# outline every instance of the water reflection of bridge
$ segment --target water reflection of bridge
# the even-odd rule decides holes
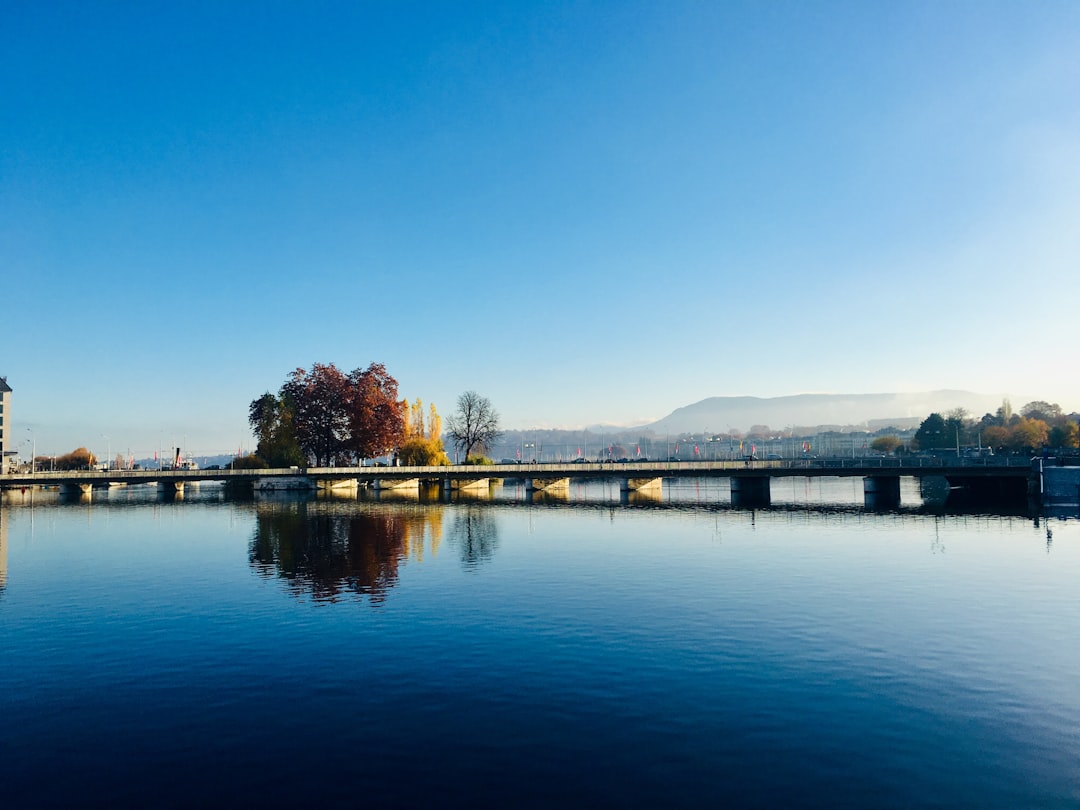
[[[788,461],[689,461],[667,462],[507,464],[482,466],[306,468],[262,470],[129,470],[49,472],[3,476],[0,483],[5,488],[52,486],[89,495],[95,487],[154,483],[167,491],[182,492],[186,485],[202,481],[220,481],[232,488],[254,490],[297,489],[319,489],[323,490],[369,488],[378,491],[436,486],[445,491],[481,489],[495,479],[523,481],[528,492],[559,492],[575,481],[615,480],[625,493],[659,491],[663,481],[685,478],[720,478],[729,480],[732,497],[750,505],[770,503],[770,484],[775,478],[861,477],[867,504],[899,505],[901,477],[942,479],[947,486],[1001,499],[1023,499],[1030,489],[1039,492],[1030,459],[1005,457],[971,459],[955,458],[829,458]]]
[[[356,600],[377,606],[398,583],[404,567],[432,561],[447,550],[468,570],[488,563],[499,549],[499,515],[518,510],[589,511],[611,518],[651,512],[678,515],[727,515],[736,520],[788,519],[802,524],[806,516],[839,521],[872,514],[900,519],[941,518],[963,515],[992,520],[1013,516],[1039,520],[1055,513],[1023,503],[981,502],[945,497],[957,493],[945,487],[938,500],[926,500],[916,505],[859,504],[854,501],[751,504],[718,496],[723,486],[710,486],[700,499],[681,499],[676,487],[660,498],[653,493],[615,492],[609,487],[575,487],[568,491],[526,491],[520,481],[512,491],[490,499],[466,490],[445,492],[433,487],[421,493],[369,490],[351,496],[325,492],[276,493],[269,498],[229,498],[220,487],[204,491],[200,498],[223,500],[255,517],[248,559],[253,571],[265,579],[277,581],[294,597],[316,601]],[[54,492],[6,493],[9,508],[0,509],[0,598],[7,584],[8,529],[11,521],[37,505],[48,508],[122,509],[152,507],[168,496],[145,489],[121,488],[96,503],[84,498],[65,498]],[[1074,507],[1056,517],[1076,518]],[[1052,533],[1047,522],[1047,550]]]
[[[314,495],[293,495],[288,499],[250,503],[256,521],[249,546],[249,564],[261,578],[278,582],[293,597],[318,602],[356,601],[377,607],[401,581],[405,567],[432,561],[447,548],[467,570],[491,562],[499,547],[500,514],[532,508],[598,511],[611,516],[636,511],[633,503],[625,513],[620,503],[591,500],[567,500],[542,494],[528,503],[517,500],[440,503],[378,502],[379,493],[373,493],[352,502]],[[801,527],[807,514],[838,523],[867,512],[865,508],[854,504],[786,504],[747,509],[728,503],[696,504],[644,500],[635,505],[642,510],[681,514],[726,514],[736,521],[741,513],[752,524],[761,519],[797,521]],[[924,505],[889,511],[898,520],[930,514],[935,518],[952,512]],[[989,519],[1003,516],[982,514]]]

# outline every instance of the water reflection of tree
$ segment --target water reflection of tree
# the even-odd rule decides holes
[[[339,510],[316,503],[272,504],[256,511],[256,526],[250,549],[250,563],[262,577],[283,579],[295,596],[311,595],[317,601],[335,601],[349,594],[368,598],[372,604],[382,603],[389,589],[397,583],[400,566],[409,559],[423,561],[426,545],[432,555],[437,553],[442,534],[442,509],[391,509]]]
[[[496,516],[493,510],[482,505],[461,505],[455,514],[455,519],[451,529],[451,541],[459,550],[462,561],[466,568],[474,568],[493,557],[498,544],[498,537]]]

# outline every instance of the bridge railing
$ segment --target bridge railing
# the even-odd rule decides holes
[[[969,468],[975,474],[992,474],[993,469],[1009,469],[1011,475],[1031,468],[1032,459],[1022,456],[999,456],[980,458],[911,456],[867,458],[826,457],[788,460],[659,461],[530,463],[475,466],[411,467],[298,468],[251,470],[215,470],[61,471],[0,476],[0,484],[10,486],[58,483],[84,483],[217,480],[236,481],[288,476],[302,476],[318,479],[354,478],[362,480],[415,478],[428,479],[450,478],[463,479],[537,477],[545,475],[557,475],[580,478],[597,477],[685,477],[732,474],[743,475],[757,471],[765,473],[795,475],[800,473],[853,475],[870,474],[874,470],[910,471],[916,476],[933,470],[952,471]]]

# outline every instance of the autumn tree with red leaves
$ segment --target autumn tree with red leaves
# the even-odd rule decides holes
[[[309,372],[300,367],[294,370],[280,390],[280,398],[292,410],[297,442],[304,453],[315,461],[315,466],[327,466],[345,450],[349,437],[349,412],[350,388],[348,378],[332,364],[327,365],[315,363]]]
[[[355,370],[349,375],[350,395],[348,412],[349,448],[358,458],[368,458],[385,454],[400,446],[404,439],[404,403],[398,401],[398,384],[382,364],[371,363],[365,371]]]
[[[403,405],[397,401],[397,382],[381,364],[372,363],[366,370],[357,369],[346,375],[333,364],[315,363],[309,371],[299,367],[291,373],[275,398],[268,393],[252,402],[249,411],[249,420],[261,447],[280,446],[294,441],[302,455],[319,467],[341,462],[345,464],[389,452],[401,444],[404,432]],[[291,432],[292,436],[284,437],[282,432]]]

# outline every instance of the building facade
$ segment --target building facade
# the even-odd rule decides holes
[[[6,473],[17,452],[13,446],[13,436],[11,432],[11,400],[12,390],[5,377],[0,377],[0,473]]]

